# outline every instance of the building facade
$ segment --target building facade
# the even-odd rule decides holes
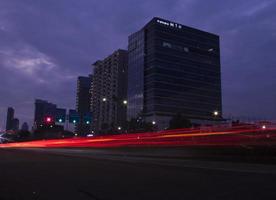
[[[125,126],[126,122],[127,93],[127,51],[119,49],[104,59],[96,61],[93,65],[94,69],[93,79],[91,89],[92,96],[91,97],[91,108],[93,119],[92,127],[95,132],[111,130],[120,129]]]
[[[14,109],[11,107],[9,107],[7,111],[6,125],[6,129],[7,131],[9,130],[13,130],[13,125],[14,113]]]
[[[43,126],[45,123],[45,117],[50,117],[53,122],[54,122],[56,111],[57,107],[56,104],[54,104],[44,100],[36,99],[35,101],[35,105],[34,122],[34,127],[37,128]]]
[[[221,90],[220,53],[219,36],[206,32],[185,26],[181,24],[158,18],[153,18],[150,22],[145,25],[141,30],[129,36],[128,43],[128,109],[127,113],[128,119],[142,117],[148,122],[152,122],[161,128],[167,128],[170,120],[176,113],[180,113],[187,118],[193,120],[211,120],[215,117],[220,118],[222,113]]]
[[[85,120],[86,116],[89,116],[91,111],[90,105],[91,97],[91,93],[90,91],[91,89],[92,75],[91,75],[87,77],[79,76],[77,82],[77,86],[76,105],[76,111],[78,112],[79,116],[79,121],[76,125],[76,132],[80,135],[86,135],[90,133],[91,131],[91,127],[90,120]]]
[[[19,129],[19,119],[18,118],[14,118],[12,122],[13,123],[12,128],[13,131],[18,131]]]
[[[29,131],[29,127],[27,122],[24,122],[21,127],[21,130],[24,131]]]

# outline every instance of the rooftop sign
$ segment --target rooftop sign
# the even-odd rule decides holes
[[[168,22],[161,20],[157,19],[157,22],[164,25],[172,27],[181,29],[182,27],[182,25],[172,22]]]

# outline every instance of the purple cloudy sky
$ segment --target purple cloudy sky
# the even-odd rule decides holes
[[[62,107],[73,108],[75,103],[76,77],[80,75],[86,75],[91,72],[90,64],[96,60],[102,58],[118,48],[127,48],[127,35],[138,30],[153,17],[157,16],[221,35],[222,80],[223,88],[223,107],[226,115],[259,117],[263,117],[276,119],[276,0],[223,0],[142,0],[138,1],[126,0],[100,0],[0,0],[0,128],[4,127],[7,106],[13,106],[16,110],[16,116],[22,121],[31,122],[33,117],[34,99],[39,98],[46,99]]]

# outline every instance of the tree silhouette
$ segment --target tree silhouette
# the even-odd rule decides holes
[[[174,115],[170,121],[169,128],[170,129],[184,128],[188,128],[192,127],[192,124],[190,120],[184,117],[183,117],[181,113],[177,113],[175,116]]]

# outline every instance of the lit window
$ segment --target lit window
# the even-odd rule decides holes
[[[163,42],[162,46],[165,47],[172,48],[172,44],[167,42]]]

